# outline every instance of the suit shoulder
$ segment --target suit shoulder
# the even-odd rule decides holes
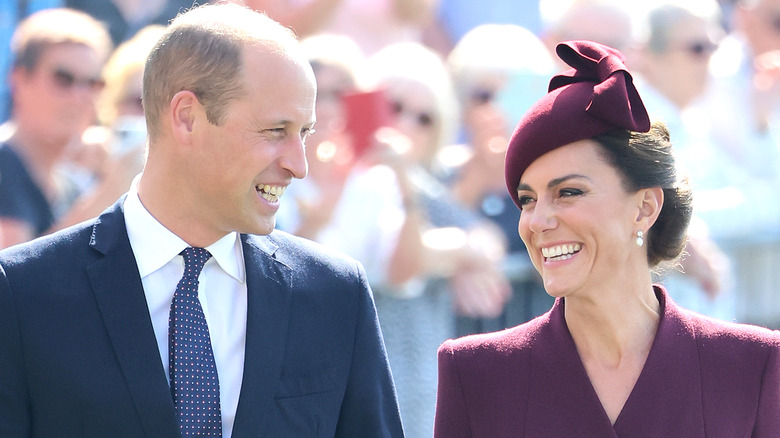
[[[275,257],[281,262],[291,267],[306,266],[307,270],[314,270],[321,269],[331,271],[337,274],[355,275],[356,270],[363,272],[362,264],[357,260],[343,253],[322,244],[279,230],[274,230],[271,234],[264,236],[253,236],[257,238],[266,238],[270,244],[276,246]]]
[[[73,251],[88,248],[92,237],[94,221],[87,221],[36,239],[15,245],[0,251],[0,264],[6,269],[23,264],[29,265],[38,263],[51,264],[51,256],[65,261],[74,256]]]

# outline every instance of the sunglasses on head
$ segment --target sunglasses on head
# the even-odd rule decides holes
[[[57,86],[63,89],[70,89],[75,87],[86,88],[95,91],[102,89],[106,82],[99,78],[83,78],[79,77],[67,70],[62,68],[57,68],[52,73],[52,78]]]
[[[430,113],[426,112],[420,112],[415,114],[414,113],[416,123],[422,127],[430,127],[433,123],[433,117]],[[405,112],[410,112],[404,106],[401,102],[395,101],[391,103],[391,109],[394,114],[399,115]]]

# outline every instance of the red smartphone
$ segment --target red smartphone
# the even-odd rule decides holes
[[[346,120],[346,132],[351,136],[354,155],[356,159],[361,156],[370,148],[374,141],[373,137],[376,130],[384,126],[389,126],[391,118],[390,105],[382,89],[370,91],[349,93],[342,96],[342,102],[344,107]]]

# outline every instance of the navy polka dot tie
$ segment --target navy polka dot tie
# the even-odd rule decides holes
[[[189,247],[182,252],[185,265],[184,274],[177,286],[171,305],[169,317],[169,371],[171,391],[178,416],[179,425],[183,437],[222,437],[219,383],[208,328],[198,296],[198,278],[203,267],[211,255],[206,249]]]

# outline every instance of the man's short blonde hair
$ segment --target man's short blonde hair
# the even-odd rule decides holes
[[[227,105],[241,95],[243,89],[242,74],[243,64],[242,49],[250,45],[261,45],[267,50],[284,53],[297,50],[303,60],[298,39],[294,32],[263,14],[237,4],[222,3],[199,6],[179,15],[171,24],[152,50],[146,63],[143,82],[143,94],[144,110],[150,137],[154,138],[162,131],[161,118],[175,94],[184,90],[192,91],[206,110],[208,121],[218,126],[223,122]]]
[[[86,13],[68,8],[55,8],[42,10],[31,15],[21,22],[13,34],[11,41],[11,47],[14,58],[14,68],[22,67],[30,71],[35,69],[44,51],[53,46],[63,44],[79,44],[92,48],[98,56],[102,64],[110,54],[113,48],[109,33],[104,25]]]

